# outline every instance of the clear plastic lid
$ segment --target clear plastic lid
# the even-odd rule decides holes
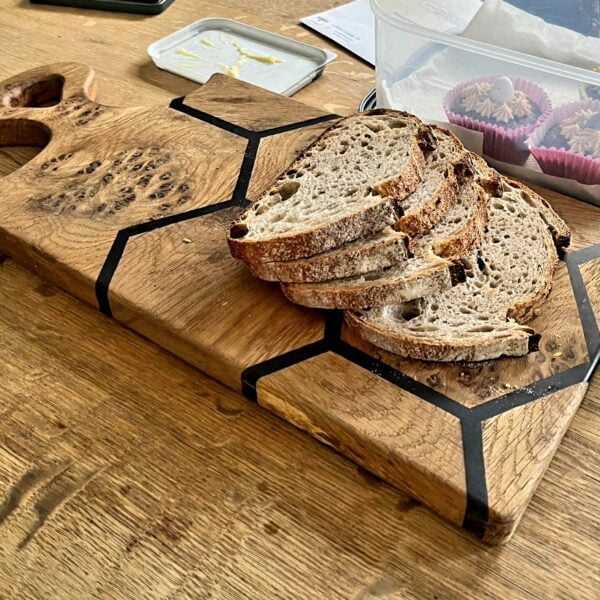
[[[455,47],[474,50],[492,57],[543,70],[549,69],[557,75],[573,76],[583,82],[599,84],[600,76],[591,71],[600,65],[600,0],[487,0],[483,2],[479,0],[371,0],[371,5],[378,18],[385,20],[400,28],[409,27],[412,33],[423,33],[427,37]],[[568,68],[563,71],[559,64]]]

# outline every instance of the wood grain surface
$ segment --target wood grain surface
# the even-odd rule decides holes
[[[333,353],[325,353],[263,378],[258,383],[258,402],[294,425],[309,432],[317,438],[391,483],[408,490],[413,497],[424,499],[436,510],[455,523],[461,525],[464,517],[466,501],[466,489],[460,423],[457,418],[436,408],[416,396],[398,388],[374,374]],[[290,393],[296,388],[298,380],[305,383],[302,394]],[[325,378],[314,377],[315,372],[327,374]]]
[[[540,351],[523,358],[485,363],[430,366],[427,362],[400,360],[351,337],[340,342],[334,315],[310,311],[289,304],[275,285],[257,281],[229,255],[224,232],[248,201],[250,183],[257,192],[267,186],[296,155],[323,131],[326,113],[218,74],[199,90],[166,106],[114,108],[95,102],[96,84],[92,71],[83,65],[66,63],[33,69],[0,84],[0,144],[47,144],[39,154],[0,183],[5,202],[0,207],[0,250],[204,371],[322,439],[385,480],[407,491],[448,519],[494,544],[509,540],[549,461],[538,468],[537,454],[499,433],[494,449],[499,458],[485,464],[479,449],[485,429],[478,408],[498,418],[510,407],[529,403],[553,390],[584,380],[592,352],[600,341],[598,331],[584,335],[578,308],[585,303],[583,282],[576,294],[566,264],[559,266],[552,296],[533,323],[544,339]],[[521,463],[530,477],[519,496],[504,488],[507,498],[488,494],[488,488],[504,461]],[[565,431],[564,426],[557,435],[541,436],[544,454],[552,456]],[[512,416],[522,416],[525,432],[534,427],[523,409]],[[261,382],[280,377],[279,387],[264,387]],[[498,426],[514,430],[511,420],[498,419]],[[564,206],[566,222],[575,199]],[[576,378],[564,379],[576,369],[584,369]]]
[[[2,547],[0,594],[22,598],[147,597],[201,597],[244,598],[250,589],[255,597],[406,598],[594,598],[600,576],[594,557],[599,553],[598,501],[599,397],[598,376],[592,380],[589,392],[510,546],[490,549],[454,529],[386,485],[354,469],[352,464],[228,392],[149,344],[125,332],[6,260],[2,268],[1,304],[2,338],[12,343],[2,345],[2,426],[0,470],[5,499],[18,506],[0,527],[13,532],[21,518],[33,519],[36,503],[55,479],[29,473],[54,458],[51,431],[75,430],[86,424],[86,441],[79,454],[67,446],[66,455],[95,457],[103,449],[123,460],[58,505],[24,549],[17,550],[20,535]],[[294,24],[301,15],[328,7],[322,0],[305,0],[291,4],[254,1],[250,15],[247,3],[179,0],[160,17],[151,18],[30,5],[19,0],[1,1],[0,26],[4,43],[0,77],[4,78],[49,60],[89,62],[97,68],[103,104],[116,105],[162,101],[191,91],[196,85],[152,67],[145,54],[144,45],[202,16],[222,14],[321,45],[328,43]],[[372,71],[342,51],[324,76],[296,96],[327,111],[350,112],[373,83]],[[231,456],[219,455],[201,478],[182,472],[197,442],[180,442],[218,430],[211,411],[199,410],[198,400],[221,404],[231,443]],[[108,510],[102,491],[115,489],[124,478],[137,492],[135,511],[123,524]],[[193,523],[178,530],[177,541],[165,541],[160,507],[166,498]],[[269,489],[268,502],[257,512],[231,512],[228,500],[236,487],[253,499]],[[5,173],[31,156],[31,149],[1,149],[0,172]],[[573,213],[570,225],[586,224],[588,206]],[[127,552],[124,531],[141,539],[135,552]],[[268,483],[257,488],[257,466],[247,466],[250,454]],[[177,548],[182,545],[196,556],[192,567]],[[247,421],[235,416],[237,401],[250,416]],[[127,432],[135,431],[141,444],[130,446]],[[121,510],[126,501],[114,495],[110,504]],[[225,523],[233,535],[218,536],[217,529]],[[114,76],[125,82],[117,87],[107,85]],[[44,395],[39,395],[39,380],[44,381]],[[559,210],[564,200],[552,197]]]

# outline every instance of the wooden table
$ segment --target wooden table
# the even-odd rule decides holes
[[[323,599],[596,598],[600,587],[600,452],[600,377],[595,378],[584,403],[510,545],[490,549],[303,434],[56,289],[7,259],[0,264],[0,598],[242,598]],[[103,103],[157,102],[195,89],[195,84],[154,68],[144,50],[150,42],[202,16],[227,16],[323,46],[328,43],[295,24],[300,16],[338,4],[342,0],[303,0],[294,3],[232,0],[179,0],[161,16],[146,17],[29,5],[26,0],[0,0],[0,79],[40,64],[73,60],[88,63],[97,70]],[[297,98],[333,112],[350,112],[373,85],[373,70],[338,49],[340,55],[323,77],[298,94]],[[0,175],[10,171],[33,155],[30,149],[0,149]],[[121,86],[107,85],[112,78],[123,82]]]

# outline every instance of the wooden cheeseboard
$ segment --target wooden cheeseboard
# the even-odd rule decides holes
[[[313,311],[289,304],[275,285],[259,281],[230,257],[225,238],[228,223],[336,116],[217,74],[199,90],[166,106],[114,108],[96,104],[93,74],[86,66],[68,63],[29,71],[0,84],[0,145],[28,144],[46,147],[27,164],[0,180],[0,250],[70,292],[316,437],[395,486],[404,489],[448,519],[493,544],[509,539],[583,398],[599,355],[600,279],[600,209],[554,194],[550,202],[573,229],[573,243],[557,270],[553,293],[532,325],[543,334],[540,351],[526,357],[481,363],[445,365],[400,359],[367,344],[343,326],[342,313]]]

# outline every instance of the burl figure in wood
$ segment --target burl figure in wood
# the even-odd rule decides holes
[[[310,311],[288,303],[275,285],[256,280],[229,255],[226,242],[227,226],[336,116],[223,76],[215,76],[198,91],[163,106],[115,108],[96,103],[92,70],[79,64],[60,64],[29,71],[0,84],[0,145],[34,145],[44,149],[27,164],[0,180],[0,250],[92,305],[301,428],[490,543],[500,543],[509,539],[584,395],[598,354],[600,210],[556,194],[544,194],[573,230],[573,245],[557,272],[553,293],[532,326],[543,334],[540,351],[520,359],[507,359],[482,364],[440,365],[400,359],[366,344],[343,327],[340,313]]]

